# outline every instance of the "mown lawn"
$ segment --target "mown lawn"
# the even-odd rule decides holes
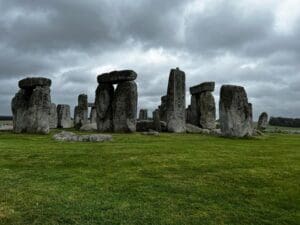
[[[0,136],[0,224],[27,225],[40,224],[46,225],[57,224],[170,224],[243,224],[298,225],[300,221],[300,135],[271,134],[261,138],[240,140],[197,135],[185,135],[163,134],[159,137],[145,136],[138,134],[125,135],[119,134],[113,136],[115,141],[108,143],[58,143],[51,139],[51,135],[44,136],[32,135],[20,135],[2,132]]]

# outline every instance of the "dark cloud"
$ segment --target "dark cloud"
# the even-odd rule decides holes
[[[300,24],[300,10],[296,10],[296,0],[288,0],[284,2],[277,0],[254,1],[246,0],[205,0],[201,1],[193,0],[154,0],[150,1],[116,0],[86,0],[27,0],[0,0],[0,114],[10,114],[10,101],[17,89],[17,81],[26,76],[45,76],[52,79],[52,100],[57,103],[66,103],[75,106],[78,94],[85,93],[89,95],[89,100],[93,102],[97,75],[115,69],[131,68],[138,71],[139,107],[153,109],[159,104],[161,96],[166,93],[169,72],[170,68],[179,67],[185,71],[187,76],[187,87],[209,80],[215,80],[217,85],[215,96],[217,101],[221,84],[229,83],[244,85],[253,104],[256,118],[261,111],[267,111],[272,115],[300,117],[299,89],[300,83]]]

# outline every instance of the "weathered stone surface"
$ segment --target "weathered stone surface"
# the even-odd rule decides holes
[[[49,123],[50,129],[58,128],[57,127],[58,120],[57,117],[57,113],[56,104],[52,103],[50,108],[50,112]]]
[[[215,123],[216,119],[216,109],[214,97],[211,92],[202,92],[199,97],[199,105],[200,123],[200,127],[204,129],[215,129],[216,125]]]
[[[210,130],[208,129],[204,129],[199,127],[192,124],[186,124],[186,129],[187,133],[193,133],[206,134],[210,134]]]
[[[271,117],[269,123],[271,125],[276,126],[293,127],[300,127],[300,118],[292,118],[276,117]]]
[[[146,132],[150,130],[154,130],[155,128],[153,121],[154,120],[139,120],[138,122],[137,120],[136,127],[136,131],[141,132]]]
[[[13,129],[13,125],[9,125],[5,124],[6,125],[0,125],[0,131],[12,131]]]
[[[162,96],[161,99],[161,106],[159,107],[160,113],[160,117],[161,121],[165,121],[166,123],[167,119],[167,96]]]
[[[252,114],[251,109],[249,106],[247,95],[245,90],[243,87],[231,85],[223,85],[221,88],[219,108],[220,120],[220,125],[221,131],[223,136],[240,137],[251,136],[253,131],[252,126],[252,120],[251,122]]]
[[[127,81],[125,82],[119,83],[116,89],[113,101],[113,123],[114,131],[117,132],[135,132],[136,130],[137,112],[137,102],[138,98],[137,87],[136,83],[133,81]]]
[[[215,82],[206,82],[202,83],[198,85],[191,87],[190,86],[190,91],[191,95],[199,94],[203,92],[213,92],[215,88]]]
[[[97,123],[97,112],[96,107],[92,107],[90,113],[90,123]]]
[[[199,95],[192,95],[191,98],[191,114],[190,123],[196,126],[199,126],[200,124],[200,114],[199,99]]]
[[[139,120],[147,120],[148,118],[148,110],[146,109],[140,109],[139,114]]]
[[[191,125],[191,105],[189,105],[186,109],[186,123],[190,123]]]
[[[160,113],[158,109],[157,108],[154,112],[153,110],[153,122],[154,130],[160,132],[161,130],[161,124],[160,117]]]
[[[23,132],[32,133],[38,133],[45,134],[49,133],[49,122],[51,101],[50,90],[51,89],[47,86],[44,87],[38,86],[33,89],[21,89],[15,96],[12,100],[13,124],[14,128],[14,132],[19,133]]]
[[[80,131],[96,131],[97,129],[97,123],[90,123],[86,124],[82,126],[81,125]]]
[[[22,89],[33,89],[39,86],[42,87],[50,87],[51,85],[51,80],[47,78],[39,77],[29,77],[24,79],[23,79],[19,81],[19,87]]]
[[[86,124],[89,122],[88,119],[88,96],[84,94],[80,94],[78,97],[78,106],[75,107],[74,112],[74,125],[76,129],[80,129],[81,126]]]
[[[99,84],[96,91],[95,105],[97,114],[97,127],[99,132],[109,132],[113,131],[113,117],[112,106],[114,95],[114,88],[112,84],[106,83],[102,83],[104,84]]]
[[[177,68],[178,69],[172,69],[170,72],[168,87],[167,96],[167,128],[169,132],[173,132],[178,133],[187,131],[186,130],[186,125],[185,127],[186,122],[185,113],[185,73]]]
[[[100,134],[82,135],[78,135],[74,133],[70,132],[63,131],[63,132],[56,134],[53,137],[54,140],[61,141],[81,142],[104,142],[113,140],[111,135]]]
[[[159,132],[152,130],[148,130],[150,131],[140,133],[143,135],[154,136],[158,136],[161,134]]]
[[[113,71],[109,73],[105,73],[98,76],[97,81],[98,79],[98,83],[107,83],[114,84],[126,81],[133,81],[137,78],[137,74],[132,70],[123,70],[121,71]]]
[[[57,116],[58,120],[57,127],[60,128],[69,128],[73,127],[73,123],[71,119],[70,106],[65,104],[59,104],[57,107]]]

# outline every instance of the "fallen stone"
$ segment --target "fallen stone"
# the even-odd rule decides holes
[[[210,130],[206,129],[203,129],[194,125],[190,124],[186,124],[186,129],[187,133],[191,133],[206,134],[210,134]]]
[[[185,73],[177,68],[176,69],[172,69],[170,72],[168,85],[167,98],[167,107],[166,105],[167,111],[167,128],[169,132],[181,133],[186,131],[186,125],[185,127],[186,122],[185,113]]]
[[[51,80],[47,78],[39,77],[29,77],[24,79],[23,79],[19,81],[19,87],[22,89],[34,89],[39,86],[42,87],[50,87],[51,85]]]
[[[198,85],[191,87],[190,88],[190,94],[192,95],[199,94],[203,92],[213,92],[215,88],[215,82],[206,82],[202,83]]]
[[[126,81],[133,81],[137,78],[137,74],[132,70],[123,70],[121,71],[113,71],[109,73],[106,73],[99,75],[97,79],[99,84],[102,83],[107,83],[114,84]]]
[[[79,142],[104,142],[113,140],[111,135],[101,134],[82,135],[78,135],[74,133],[65,131],[61,131],[63,132],[54,135],[53,138],[55,140],[60,141]]]
[[[252,112],[249,106],[247,95],[245,90],[243,87],[231,85],[223,85],[221,88],[219,108],[220,122],[220,126],[223,136],[232,137],[240,137],[251,136],[253,132],[252,125]]]
[[[155,136],[159,136],[161,134],[159,132],[152,130],[149,131],[140,133],[143,135]]]
[[[86,124],[82,126],[81,125],[80,131],[96,131],[97,129],[97,123],[88,123],[90,124]]]

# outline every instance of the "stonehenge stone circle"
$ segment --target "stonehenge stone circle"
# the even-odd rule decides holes
[[[49,125],[50,129],[57,128],[58,119],[57,118],[57,111],[56,104],[52,103],[50,109]]]
[[[97,88],[96,91],[95,105],[97,116],[97,127],[99,132],[109,132],[113,131],[113,119],[112,104],[114,96],[114,88],[112,84],[108,83],[100,83]]]
[[[118,85],[115,92],[113,102],[113,127],[115,132],[135,132],[136,130],[137,107],[137,102],[138,98],[137,93],[137,86],[135,82],[133,81],[126,81],[118,84]]]
[[[136,132],[137,112],[137,98],[138,100],[137,86],[134,80],[136,79],[137,75],[134,71],[130,70],[123,70],[121,71],[115,71],[108,73],[102,74],[98,76],[97,80],[99,84],[96,93],[95,105],[97,112],[97,123],[98,131],[130,132]],[[117,84],[115,91],[113,85],[113,84]]]
[[[133,81],[137,78],[137,74],[134,71],[130,70],[124,70],[122,71],[113,71],[109,73],[105,73],[101,75],[99,75],[97,79],[98,81],[98,83],[104,83],[117,84],[126,81]]]
[[[57,107],[57,112],[58,122],[57,127],[60,128],[69,128],[73,127],[73,123],[71,119],[70,106],[68,105],[63,104],[59,104]]]
[[[220,121],[220,125],[221,131],[223,136],[234,137],[241,137],[250,136],[253,134],[252,123],[252,110],[249,106],[248,100],[246,92],[244,88],[240,86],[230,85],[222,85],[220,95],[219,109]]]
[[[90,116],[90,123],[96,123],[97,121],[97,114],[96,107],[91,107]]]
[[[18,82],[21,89],[16,94],[12,100],[12,104],[13,122],[14,132],[19,133],[23,132],[32,133],[36,133],[45,134],[49,133],[50,126],[49,123],[50,117],[51,99],[50,92],[51,80],[46,78],[39,77],[37,78],[26,78]]]
[[[171,69],[169,77],[169,80],[167,94],[167,102],[166,106],[167,110],[167,128],[169,132],[181,133],[186,131],[186,126],[185,99],[185,73],[177,68],[175,69]]]
[[[75,107],[74,112],[74,125],[76,129],[80,129],[81,126],[87,124],[88,122],[88,96],[85,94],[80,94],[78,97],[78,105]]]
[[[194,86],[190,88],[191,98],[191,114],[190,123],[196,126],[198,126],[204,129],[214,129],[215,127],[216,113],[215,101],[213,96],[211,92],[213,92],[215,88],[215,82],[205,82],[198,85]]]
[[[140,109],[139,114],[139,120],[147,120],[148,118],[148,110],[146,109]]]
[[[262,131],[266,129],[268,124],[268,114],[265,112],[264,112],[260,114],[258,122],[257,127],[258,130]]]

